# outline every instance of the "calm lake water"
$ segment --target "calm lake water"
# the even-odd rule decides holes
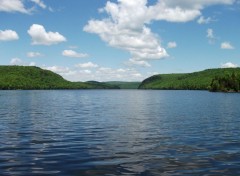
[[[219,175],[240,175],[240,94],[211,93],[206,91],[157,91],[123,90],[65,90],[60,91],[0,91],[0,175],[18,176],[43,175],[77,175],[81,176],[90,175],[107,176],[122,175],[161,175],[165,176],[180,175],[204,175],[208,176]]]

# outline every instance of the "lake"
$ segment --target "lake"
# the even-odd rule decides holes
[[[180,175],[204,175],[208,176],[219,175],[240,175],[240,94],[230,93],[212,93],[205,91],[187,91],[109,90],[53,90],[49,91],[0,91],[0,176],[61,175],[96,175],[100,176],[131,175],[161,175],[165,176]]]

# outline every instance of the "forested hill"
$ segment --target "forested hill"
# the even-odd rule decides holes
[[[119,89],[119,87],[111,85],[99,83],[98,84],[94,83],[75,82],[71,82],[64,79],[59,75],[50,71],[41,69],[42,68],[27,66],[0,66],[0,89],[5,90],[26,89],[24,90],[33,89]]]
[[[109,82],[104,82],[107,84],[114,85],[120,87],[120,89],[138,89],[138,88],[141,83],[142,82],[131,82],[117,81],[113,81]]]
[[[179,74],[161,74],[153,76],[144,80],[139,87],[139,89],[157,89],[188,90],[206,90],[221,91],[225,89],[229,89],[226,87],[229,86],[227,82],[221,82],[222,85],[216,86],[216,80],[220,78],[224,78],[228,77],[229,78],[234,74],[235,79],[239,79],[240,73],[240,68],[220,68],[218,69],[208,69],[203,71],[191,73]],[[211,86],[215,86],[213,90]],[[214,80],[214,85],[212,84],[213,82]]]
[[[37,67],[23,66],[0,66],[0,90],[9,90],[22,89],[26,90],[43,89],[118,89],[135,88],[140,83],[111,82],[107,82],[103,83],[94,81],[86,82],[71,82],[64,79],[59,75],[50,71],[41,69]],[[156,89],[197,90],[207,90],[214,91],[235,92],[239,92],[240,86],[240,68],[226,68],[224,69],[210,69],[198,72],[182,74],[162,74],[153,76],[145,80],[139,85],[139,89]]]

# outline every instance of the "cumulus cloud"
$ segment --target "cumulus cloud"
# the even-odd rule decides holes
[[[238,65],[231,62],[228,62],[220,65],[222,66],[220,67],[225,68],[234,68],[238,67]]]
[[[16,34],[18,33],[12,30],[3,30],[5,31],[0,30],[0,41],[7,41],[18,40],[19,38],[18,34]]]
[[[141,29],[137,30],[131,29],[127,29],[123,28],[119,25],[108,21],[109,22],[103,21],[97,21],[91,20],[93,21],[89,21],[89,23],[84,29],[85,31],[93,33],[96,33],[100,35],[101,39],[105,41],[111,46],[129,51],[134,59],[136,60],[155,59],[159,59],[167,56],[167,53],[164,48],[161,47],[159,42],[156,36],[152,33],[150,29],[145,26]]]
[[[221,44],[221,49],[234,49],[234,48],[231,44],[230,42],[224,42],[222,43]]]
[[[76,67],[81,68],[95,68],[100,67],[98,65],[91,62],[86,62],[88,63],[77,64]]]
[[[62,53],[63,56],[77,58],[83,58],[88,57],[88,54],[80,53],[75,52],[77,51],[71,50],[64,50]]]
[[[93,19],[89,21],[87,25],[84,27],[84,31],[95,34],[99,35],[101,39],[109,44],[110,46],[122,49],[127,51],[131,54],[131,58],[135,60],[143,60],[160,59],[168,56],[167,52],[162,46],[158,36],[152,32],[150,28],[146,25],[152,21],[161,20],[172,22],[187,22],[195,19],[201,15],[201,10],[208,6],[218,4],[232,4],[235,0],[199,0],[195,1],[183,0],[158,0],[156,4],[148,7],[148,0],[136,0],[132,1],[128,0],[118,0],[116,3],[108,1],[105,7],[100,10],[101,13],[105,12],[108,16],[107,18],[101,20],[97,20]]]
[[[30,13],[30,10],[25,8],[25,7],[22,0],[0,0],[0,11],[9,12],[18,12],[27,14]]]
[[[28,52],[27,55],[27,57],[31,58],[40,57],[42,56],[42,54],[38,52]]]
[[[51,45],[61,43],[66,41],[66,38],[64,36],[57,32],[46,32],[44,26],[37,24],[33,24],[28,31],[28,34],[31,36],[32,40],[32,45]]]
[[[84,31],[91,33],[94,33],[99,35],[103,41],[107,42],[110,46],[129,51],[134,60],[159,59],[167,56],[167,53],[164,48],[162,48],[159,40],[157,36],[152,33],[151,29],[146,26],[145,23],[150,21],[146,17],[147,6],[145,1],[139,0],[135,1],[131,1],[121,0],[117,4],[112,2],[107,2],[107,3],[104,9],[109,16],[110,17],[102,20],[90,20],[86,26],[84,27]]]
[[[167,48],[176,48],[177,47],[177,43],[175,42],[169,42],[167,46]]]

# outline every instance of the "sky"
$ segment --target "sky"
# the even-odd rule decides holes
[[[148,77],[156,74],[175,73],[187,73],[212,68],[240,67],[240,0],[0,0],[0,65],[14,65],[35,66],[52,71],[71,81],[141,81]]]

